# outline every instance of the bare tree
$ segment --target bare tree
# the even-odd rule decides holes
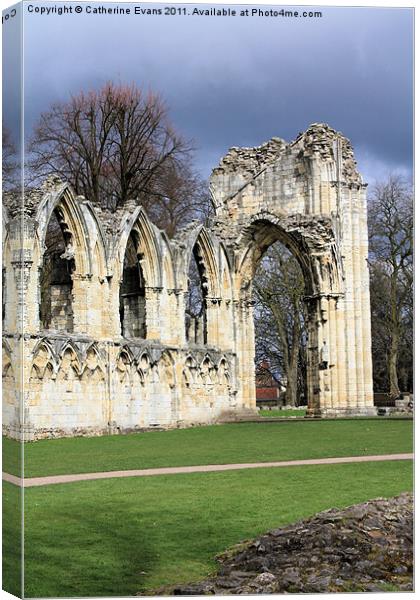
[[[19,165],[16,148],[9,130],[3,125],[2,132],[2,176],[3,190],[8,191],[16,187],[18,183],[19,169]]]
[[[387,387],[391,400],[400,396],[400,380],[404,380],[404,386],[411,385],[409,381],[412,361],[412,307],[413,285],[413,206],[412,189],[408,183],[398,176],[390,176],[387,181],[376,185],[371,195],[369,204],[370,270],[374,377],[377,386],[381,377],[387,379]],[[404,355],[406,364],[401,365],[401,359]]]
[[[286,404],[297,405],[301,396],[305,395],[306,383],[305,336],[305,326],[303,302],[304,286],[303,274],[295,258],[280,242],[270,247],[260,264],[254,278],[254,315],[256,346],[256,360],[257,366],[266,361],[269,366],[271,375],[278,383],[286,378]]]
[[[213,213],[208,184],[193,169],[190,159],[180,160],[174,160],[168,159],[160,171],[159,176],[156,180],[152,191],[144,203],[148,214],[152,220],[172,237],[179,228],[185,226],[193,219],[204,221]]]
[[[166,106],[158,95],[151,93],[145,94],[134,86],[108,84],[98,91],[81,92],[66,102],[56,103],[46,112],[42,114],[36,127],[29,146],[32,172],[35,178],[42,178],[53,172],[72,183],[76,191],[95,203],[113,209],[130,199],[138,199],[142,204],[155,190],[155,186],[161,175],[163,168],[170,159],[174,163],[187,155],[191,148],[189,143],[173,129],[169,122]]]

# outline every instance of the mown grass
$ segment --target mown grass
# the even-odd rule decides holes
[[[23,458],[24,444],[15,441],[3,436],[2,441],[2,467],[3,471],[21,476],[23,472]]]
[[[264,409],[259,410],[259,416],[266,417],[282,417],[286,418],[291,417],[304,417],[306,413],[306,409],[274,409],[270,410]]]
[[[413,434],[412,421],[380,420],[360,420],[293,421],[231,424],[128,435],[85,438],[66,438],[28,443],[24,445],[24,477],[59,474],[205,464],[219,464],[330,457],[399,453],[412,451]],[[16,461],[8,459],[15,456],[18,443],[4,438],[4,471],[16,474]]]
[[[18,597],[22,597],[21,575],[22,561],[22,488],[3,482],[2,487],[2,517],[3,525],[2,548],[2,586],[4,590]]]
[[[25,592],[27,597],[124,596],[148,591],[163,586],[201,579],[216,568],[214,557],[228,547],[275,527],[290,523],[331,507],[343,507],[379,496],[389,497],[412,488],[412,461],[386,462],[253,470],[94,481],[25,489]],[[5,520],[6,541],[11,524]]]

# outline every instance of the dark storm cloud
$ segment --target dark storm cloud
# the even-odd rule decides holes
[[[205,176],[231,145],[257,145],[275,135],[291,140],[312,122],[327,122],[350,138],[355,146],[362,172],[369,180],[389,170],[410,172],[412,159],[412,13],[409,9],[344,8],[322,7],[324,18],[315,20],[299,19],[293,21],[280,19],[174,17],[96,16],[39,17],[26,15],[25,78],[26,118],[27,131],[32,127],[41,111],[46,109],[52,101],[67,98],[69,94],[100,85],[108,80],[131,82],[160,91],[170,107],[171,118],[179,130],[194,139],[198,148],[197,161]],[[10,114],[10,105],[6,103],[6,114]]]
[[[16,146],[21,134],[21,104],[22,90],[21,79],[22,47],[21,32],[18,15],[11,17],[10,15],[15,13],[9,9],[9,17],[4,23],[2,30],[2,45],[3,49],[2,60],[2,88],[3,120],[6,121],[9,130],[14,132]]]

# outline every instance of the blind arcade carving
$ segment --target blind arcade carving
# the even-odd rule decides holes
[[[269,246],[280,239],[298,259],[305,278],[308,333],[308,416],[373,413],[369,288],[367,260],[366,188],[357,170],[350,142],[325,124],[315,124],[289,144],[277,137],[257,148],[232,148],[212,172],[211,191],[216,213],[206,226],[195,221],[170,240],[133,201],[113,214],[96,208],[61,181],[50,177],[39,190],[28,192],[23,210],[9,199],[4,220],[3,245],[4,300],[3,317],[4,433],[15,438],[32,439],[51,436],[98,434],[216,422],[227,417],[255,413],[255,393],[252,279],[259,260]],[[192,259],[199,279],[201,310],[194,315],[188,304]],[[322,348],[328,348],[328,361],[323,360]]]

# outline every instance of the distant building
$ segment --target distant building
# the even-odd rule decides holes
[[[280,404],[283,404],[283,399],[285,388],[285,386],[278,383],[270,373],[270,363],[265,359],[256,369],[256,396],[257,404],[264,404],[264,402]]]

